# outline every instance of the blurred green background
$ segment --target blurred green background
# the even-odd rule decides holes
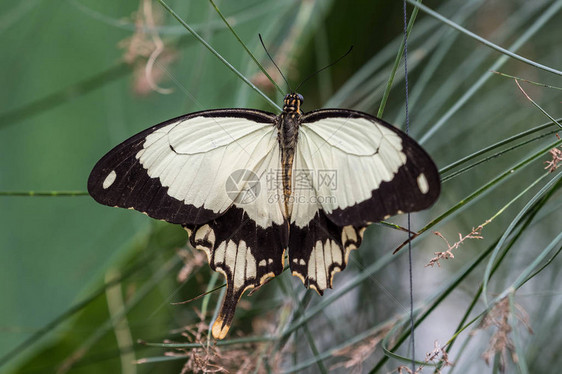
[[[10,373],[69,372],[163,372],[198,371],[189,362],[189,348],[180,359],[164,360],[164,353],[174,349],[139,345],[137,339],[158,343],[168,339],[184,343],[190,341],[179,333],[182,327],[200,322],[195,310],[206,310],[204,321],[210,324],[220,291],[186,305],[170,304],[191,298],[222,284],[186,245],[186,234],[178,227],[154,221],[140,214],[98,205],[84,193],[88,175],[96,161],[120,141],[148,127],[181,114],[210,108],[247,107],[277,111],[189,34],[157,1],[131,0],[0,1],[0,103],[0,340],[0,369]],[[488,262],[499,264],[486,291],[489,302],[509,288],[518,277],[547,265],[515,294],[509,319],[514,348],[504,350],[508,372],[547,372],[561,363],[562,335],[556,333],[561,314],[559,242],[557,236],[562,228],[559,170],[544,176],[548,152],[532,160],[533,155],[556,141],[553,123],[521,93],[514,80],[490,73],[490,69],[562,88],[562,77],[506,57],[420,11],[408,44],[411,131],[442,169],[465,156],[544,124],[540,130],[498,147],[463,166],[512,146],[518,146],[444,182],[441,200],[431,209],[413,216],[413,228],[417,231],[437,217],[444,217],[413,244],[414,306],[428,309],[438,295],[444,295],[416,329],[416,357],[421,361],[437,339],[442,346],[452,337],[464,312],[474,318],[486,308],[478,293]],[[394,359],[385,362],[380,340],[409,308],[408,263],[405,251],[390,255],[406,238],[404,233],[377,224],[368,230],[361,250],[353,252],[348,269],[335,277],[334,288],[322,298],[305,290],[298,280],[284,274],[241,302],[230,337],[274,336],[259,343],[243,340],[243,344],[225,348],[209,362],[233,371],[252,372],[388,372],[409,363]],[[377,114],[402,38],[402,1],[338,1],[215,1],[244,43],[284,89],[289,90],[272,67],[257,37],[261,33],[272,55],[293,86],[343,54],[353,44],[353,52],[335,66],[315,76],[299,89],[305,98],[304,111],[325,107],[351,108]],[[427,1],[426,6],[481,36],[538,63],[557,69],[562,68],[561,0]],[[239,71],[281,106],[282,94],[273,89],[207,0],[170,0],[166,3]],[[450,353],[456,372],[469,373],[501,367],[501,349],[488,366],[481,357],[497,327],[470,334],[479,324],[473,323]],[[423,267],[438,252],[447,246],[429,231],[438,230],[452,243],[513,202],[482,230],[483,240],[467,240],[442,267]],[[404,123],[404,73],[400,63],[382,118],[402,128]],[[521,82],[522,87],[551,117],[561,117],[561,90]],[[510,235],[495,257],[476,262],[477,257],[490,249],[519,214],[529,221],[518,236]],[[150,55],[161,41],[163,48],[151,72],[152,80],[168,94],[151,90],[144,73]],[[487,182],[524,160],[531,161],[505,180],[486,187]],[[177,281],[183,258],[191,267],[186,280]],[[60,191],[60,196],[20,196],[32,192]],[[516,318],[524,308],[533,334]],[[540,177],[544,178],[515,201],[515,197]],[[303,325],[295,324],[302,312],[311,318]],[[132,361],[150,357],[148,364],[134,365]],[[396,333],[392,331],[386,344],[392,346]],[[465,205],[462,200],[484,187]],[[546,257],[529,269],[529,265],[541,255]],[[64,196],[66,191],[77,191],[79,196]],[[341,350],[359,344],[362,350]],[[391,221],[404,225],[404,216]],[[409,355],[406,344],[398,352]]]

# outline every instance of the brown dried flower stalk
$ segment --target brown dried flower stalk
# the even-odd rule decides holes
[[[348,372],[353,374],[362,372],[363,364],[374,352],[380,342],[392,328],[395,322],[391,322],[382,327],[376,334],[361,341],[353,345],[341,349],[333,353],[333,357],[344,357],[348,359],[346,360],[335,364],[331,366],[331,370],[341,367],[344,367]]]
[[[463,237],[461,233],[459,233],[459,240],[451,245],[446,238],[439,232],[434,232],[434,234],[438,236],[444,240],[447,246],[447,250],[440,252],[434,252],[435,257],[430,260],[428,264],[424,265],[427,267],[430,266],[432,267],[437,264],[440,268],[440,260],[454,258],[453,250],[458,249],[460,245],[464,243],[465,240],[470,239],[484,239],[480,232],[483,230],[484,226],[491,222],[490,218],[482,224],[475,228],[473,227],[471,232]]]
[[[267,355],[265,351],[267,347],[266,343],[241,344],[236,346],[222,347],[216,345],[208,340],[209,325],[204,322],[204,316],[198,312],[200,320],[198,323],[183,328],[182,336],[186,339],[188,343],[197,344],[197,348],[176,348],[172,351],[165,352],[165,356],[186,357],[187,360],[182,369],[181,374],[192,373],[246,373],[251,372],[261,374],[265,374],[266,370],[261,363],[259,356],[270,356],[269,366],[276,373],[280,367],[281,362],[279,354],[275,355]],[[142,363],[146,360],[142,359],[136,363]],[[169,339],[166,343],[172,343]]]
[[[415,372],[407,366],[402,366],[404,365],[397,367],[395,371],[399,374],[405,374],[405,373],[409,374],[413,374],[422,373],[420,372],[424,369],[421,366],[416,369]]]
[[[177,277],[177,282],[184,282],[193,271],[205,265],[207,259],[205,253],[201,251],[195,251],[182,249],[177,251],[178,256],[181,258],[184,263],[183,267],[179,270]]]
[[[448,353],[444,347],[440,346],[439,342],[436,340],[434,343],[434,349],[430,352],[426,353],[426,357],[424,361],[427,364],[431,363],[440,365],[442,367],[453,366],[453,363],[449,361]],[[425,365],[420,365],[413,373],[412,369],[406,366],[400,366],[395,370],[400,374],[406,373],[411,374],[421,373]],[[435,373],[440,373],[440,368],[435,368]]]
[[[354,374],[362,373],[363,366],[362,365],[374,352],[378,344],[382,339],[384,335],[378,333],[377,335],[365,340],[354,346],[350,346],[333,353],[333,356],[342,356],[348,359],[345,361],[334,364],[330,369],[334,369],[340,367],[344,367],[350,373]]]
[[[517,363],[518,359],[513,342],[510,336],[512,329],[509,320],[511,313],[509,297],[505,297],[494,306],[486,315],[480,324],[479,329],[486,329],[494,326],[496,330],[490,339],[488,349],[481,355],[485,362],[489,365],[493,357],[498,355],[499,359],[499,369],[501,373],[506,372],[507,360],[510,355],[513,362]],[[519,313],[514,313],[514,316],[518,318],[527,328],[530,333],[533,333],[528,323],[528,315],[519,305],[515,305]]]
[[[546,163],[547,165],[544,170],[549,170],[549,172],[554,172],[558,167],[560,162],[562,162],[562,150],[558,148],[552,148],[549,152],[551,155],[552,159],[549,161],[545,161],[545,165]]]
[[[163,79],[166,67],[175,59],[175,53],[170,49],[166,48],[157,31],[156,25],[160,23],[161,13],[154,11],[152,7],[152,0],[141,0],[135,23],[136,29],[134,35],[119,43],[119,46],[125,49],[124,59],[127,64],[134,65],[134,92],[140,95],[145,95],[153,91],[165,94],[171,93],[172,89],[159,87],[158,83]],[[157,59],[160,69],[153,69]]]

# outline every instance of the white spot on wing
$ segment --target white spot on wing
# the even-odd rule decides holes
[[[326,270],[327,271],[331,263],[333,262],[331,253],[333,248],[331,240],[330,242],[327,241],[324,248],[324,262]]]
[[[418,176],[417,181],[417,183],[420,190],[423,194],[425,194],[429,191],[429,187],[428,182],[423,172]]]
[[[316,278],[316,262],[315,260],[317,247],[320,246],[321,249],[321,243],[322,242],[318,241],[315,246],[312,250],[309,258],[307,272],[307,277],[315,280]]]
[[[366,229],[366,227],[362,227],[359,231],[359,234],[362,240],[365,231]]]
[[[113,169],[107,176],[103,182],[102,186],[104,190],[105,189],[109,188],[114,182],[115,181],[117,176],[115,171]]]

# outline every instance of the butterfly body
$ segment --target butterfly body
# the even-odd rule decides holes
[[[439,175],[433,161],[417,143],[399,130],[379,119],[365,113],[344,109],[324,109],[305,113],[301,112],[302,96],[294,93],[285,96],[283,112],[278,115],[253,109],[219,109],[193,113],[166,121],[137,134],[114,148],[96,164],[88,181],[88,190],[95,200],[105,205],[136,209],[154,218],[182,225],[188,232],[191,245],[205,252],[211,268],[225,276],[227,288],[221,309],[212,329],[213,337],[220,339],[225,337],[231,325],[238,300],[247,289],[261,285],[268,279],[282,273],[286,252],[292,273],[320,294],[332,285],[334,274],[345,268],[350,251],[360,246],[366,226],[395,214],[426,209],[437,199],[440,189]]]
[[[284,100],[283,112],[278,117],[277,122],[280,150],[281,148],[281,165],[284,201],[285,213],[285,217],[289,218],[292,211],[292,205],[290,201],[292,190],[292,175],[294,156],[298,138],[298,131],[301,118],[300,106],[303,100],[302,95],[293,93],[286,96]]]

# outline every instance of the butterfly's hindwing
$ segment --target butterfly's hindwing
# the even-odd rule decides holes
[[[289,264],[293,275],[298,276],[305,286],[313,288],[321,295],[326,288],[331,288],[334,275],[346,267],[350,251],[358,248],[361,243],[365,227],[351,226],[338,226],[328,219],[323,211],[318,211],[312,220],[306,225],[302,227],[293,222],[290,229],[289,249]]]
[[[359,248],[366,226],[395,214],[420,210],[428,207],[436,200],[440,189],[439,175],[433,162],[421,147],[405,134],[380,120],[360,112],[333,109],[315,111],[304,115],[300,128],[293,172],[292,211],[289,244],[289,263],[293,274],[299,277],[305,285],[315,288],[321,295],[324,289],[331,287],[334,274],[346,267],[350,250]]]
[[[207,255],[209,263],[212,269],[221,273],[226,277],[227,289],[218,317],[212,328],[213,336],[219,339],[223,339],[230,327],[238,300],[246,290],[263,284],[267,279],[278,275],[283,271],[284,253],[287,248],[288,238],[288,229],[286,224],[273,224],[265,228],[260,226],[246,214],[244,210],[234,205],[222,216],[206,224],[194,227],[186,226],[190,232],[190,243],[196,248],[204,251]]]

